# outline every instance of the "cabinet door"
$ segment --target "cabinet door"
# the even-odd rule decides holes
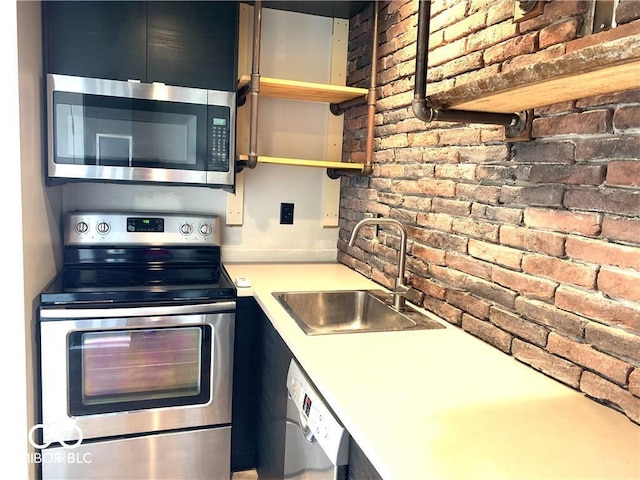
[[[239,9],[238,2],[226,1],[206,1],[184,2],[163,1],[148,3],[147,74],[147,82],[157,81],[172,85],[185,86],[231,91],[235,91],[237,80],[237,46]]]
[[[268,322],[256,301],[253,297],[238,297],[236,302],[237,306],[236,313],[234,347],[233,393],[231,451],[231,471],[239,471],[252,469],[256,467],[256,441],[258,417],[257,400],[259,394],[261,337],[264,322]]]
[[[287,402],[288,392],[286,386],[288,367],[293,356],[291,351],[265,315],[262,333],[262,344],[260,354],[260,375],[259,392],[257,404],[258,412],[257,439],[257,469],[260,479],[269,480],[278,480],[284,478],[284,464],[287,409]]]
[[[133,79],[144,80],[146,75],[146,6],[144,2],[132,1],[43,1],[44,51],[46,72],[108,79],[123,80]]]
[[[237,301],[234,362],[231,457],[232,472],[257,468],[261,479],[270,480],[282,479],[284,474],[284,458],[287,400],[286,378],[289,365],[293,355],[253,297],[239,297]]]

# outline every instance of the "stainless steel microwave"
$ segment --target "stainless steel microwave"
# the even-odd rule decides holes
[[[47,95],[48,149],[47,172],[49,184],[54,184],[80,180],[110,182],[152,183],[217,187],[233,190],[235,178],[235,131],[236,93],[232,92],[109,80],[49,74],[47,78]]]

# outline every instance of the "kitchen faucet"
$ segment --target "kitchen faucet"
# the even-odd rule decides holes
[[[398,273],[394,283],[393,296],[393,304],[395,309],[399,311],[404,308],[407,294],[412,293],[412,289],[404,283],[405,279],[405,263],[407,243],[407,234],[405,226],[396,219],[386,218],[364,218],[355,225],[349,242],[349,246],[353,246],[357,235],[360,229],[365,225],[371,224],[380,225],[387,225],[396,227],[400,233],[400,249],[398,257]]]

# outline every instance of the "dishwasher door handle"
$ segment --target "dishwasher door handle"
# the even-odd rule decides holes
[[[311,444],[316,443],[316,439],[314,435],[309,426],[308,421],[299,410],[299,415],[300,423],[299,423],[302,434],[306,441]]]

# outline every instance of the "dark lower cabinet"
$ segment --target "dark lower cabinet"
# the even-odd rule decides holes
[[[257,433],[258,417],[258,404],[260,380],[260,356],[262,333],[264,322],[264,315],[253,297],[239,297],[237,301],[235,338],[234,343],[234,360],[232,412],[231,469],[235,471],[254,469],[256,465]]]
[[[253,297],[242,297],[237,300],[234,368],[231,471],[257,469],[260,480],[282,480],[284,476],[284,456],[287,403],[286,379],[292,353],[273,326]],[[349,457],[349,480],[381,480],[382,478],[356,443],[351,438]]]
[[[286,379],[290,362],[293,357],[292,353],[268,319],[264,319],[262,345],[260,356],[260,392],[258,398],[259,413],[257,437],[257,469],[260,480],[282,480],[284,476],[284,456],[286,425],[287,401],[288,394],[286,386]]]
[[[351,437],[349,445],[349,465],[348,476],[349,480],[382,480],[382,476],[378,472],[357,444]]]
[[[257,468],[261,480],[277,479],[282,480],[284,475],[285,426],[287,399],[286,380],[289,364],[293,357],[291,352],[253,297],[240,297],[237,301],[234,364],[234,376],[232,422],[231,462],[232,472]]]
[[[236,91],[239,15],[239,1],[78,1],[44,0],[43,4],[43,48],[45,73],[50,73],[126,81],[132,79],[146,83],[159,82],[171,85],[230,91]]]

